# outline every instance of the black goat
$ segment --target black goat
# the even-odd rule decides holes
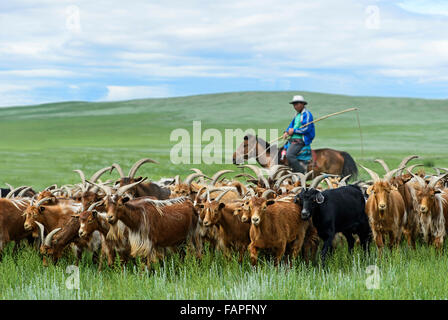
[[[295,202],[297,202],[302,206],[301,217],[304,221],[311,218],[320,238],[325,242],[321,253],[322,263],[324,266],[328,250],[332,251],[332,242],[336,233],[341,232],[346,237],[348,244],[349,252],[351,252],[355,241],[352,234],[358,234],[363,250],[367,250],[371,235],[371,231],[367,216],[365,213],[365,201],[362,190],[357,186],[351,185],[333,189],[326,190],[322,192],[316,189],[319,182],[327,176],[322,175],[315,178],[309,188],[303,188],[301,192],[295,197]]]

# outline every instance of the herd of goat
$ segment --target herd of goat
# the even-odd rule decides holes
[[[240,263],[247,251],[250,256],[251,265],[256,265],[260,249],[274,256],[276,267],[283,258],[292,263],[300,255],[306,261],[315,260],[317,251],[322,241],[321,257],[323,265],[329,252],[342,241],[346,241],[350,252],[357,241],[367,251],[372,238],[381,254],[385,243],[391,248],[397,247],[404,235],[410,247],[414,248],[418,239],[441,250],[448,225],[448,169],[436,169],[435,175],[427,175],[422,170],[412,173],[417,164],[407,167],[409,161],[419,157],[411,156],[404,158],[398,168],[391,170],[383,160],[376,160],[386,170],[383,177],[372,170],[362,166],[373,180],[346,184],[349,178],[324,174],[314,177],[312,171],[305,174],[292,172],[287,166],[277,165],[268,170],[252,165],[241,165],[243,171],[230,179],[224,177],[234,170],[219,170],[210,179],[197,168],[183,182],[179,176],[154,182],[135,175],[143,164],[157,162],[146,157],[135,163],[126,176],[118,163],[100,170],[87,179],[82,170],[75,170],[82,180],[77,185],[51,186],[40,192],[26,186],[2,190],[0,202],[0,253],[8,242],[15,241],[14,253],[20,241],[25,240],[40,251],[45,265],[50,258],[55,263],[71,247],[74,251],[78,261],[85,250],[93,252],[93,259],[100,269],[105,256],[110,266],[117,259],[123,263],[139,256],[148,266],[173,252],[177,252],[183,257],[189,250],[200,260],[207,242],[211,250],[221,250],[228,258],[236,250]],[[115,170],[119,173],[121,179],[102,182],[100,177]],[[248,168],[252,173],[243,172]]]

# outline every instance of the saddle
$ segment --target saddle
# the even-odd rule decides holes
[[[315,150],[311,149],[311,147],[309,146],[304,146],[301,151],[297,157],[298,160],[303,161],[307,163],[310,163],[311,161],[311,167],[316,168],[318,168],[317,161],[317,156]]]
[[[311,146],[309,145],[303,147],[300,152],[297,156],[297,159],[304,162],[309,163],[311,160],[311,166],[314,168],[318,168],[317,161],[317,156],[315,150],[311,149]],[[289,142],[284,146],[286,150],[287,150],[289,146]]]

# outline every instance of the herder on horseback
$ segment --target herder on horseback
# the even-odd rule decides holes
[[[283,135],[284,140],[285,139],[289,138],[289,142],[285,144],[286,153],[286,157],[290,166],[294,172],[306,173],[308,164],[311,159],[311,148],[310,146],[315,136],[315,128],[313,123],[302,128],[304,125],[313,121],[313,117],[310,111],[305,107],[307,103],[301,95],[295,95],[290,103],[292,104],[297,113]]]

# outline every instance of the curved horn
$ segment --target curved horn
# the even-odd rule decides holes
[[[258,179],[258,181],[262,181],[266,188],[269,188],[270,186],[268,181],[263,175],[260,169],[254,165],[246,164],[248,165],[243,165],[238,167],[238,168],[242,168],[246,167],[252,170],[256,175]]]
[[[33,206],[35,199],[37,195],[34,195],[31,199],[29,206]]]
[[[402,170],[405,168],[399,168],[386,172],[386,174],[384,176],[384,180],[388,182],[389,182],[394,174],[400,170]]]
[[[267,199],[267,196],[272,193],[275,194],[277,193],[273,190],[271,189],[267,189],[269,190],[266,190],[263,192],[261,197]]]
[[[181,175],[176,175],[174,179],[175,183],[175,185],[179,185],[181,183],[180,176]]]
[[[195,172],[193,173],[196,173],[203,174],[203,173],[200,169],[194,168],[189,169]]]
[[[77,170],[73,170],[73,171],[78,173],[79,174],[83,184],[87,183],[86,182],[85,174],[84,174],[82,170],[78,169]]]
[[[134,178],[135,174],[140,167],[142,165],[146,163],[153,163],[158,164],[160,163],[156,161],[149,158],[145,158],[136,162],[132,167],[129,172],[128,177],[133,178]]]
[[[112,168],[112,166],[108,167],[106,167],[99,170],[92,175],[90,179],[91,182],[95,182],[106,172],[111,170]]]
[[[18,195],[19,197],[23,197],[26,192],[32,189],[32,187],[27,187],[23,189],[23,191],[22,189]]]
[[[217,172],[212,176],[212,178],[211,185],[214,186],[219,178],[223,175],[227,173],[231,173],[235,171],[231,170],[221,170]]]
[[[88,180],[86,180],[86,182],[92,185],[93,185],[99,189],[103,190],[103,191],[106,195],[106,196],[110,197],[112,194],[112,188],[106,185],[101,184],[97,184]]]
[[[365,167],[361,165],[360,165],[363,169],[367,171],[373,180],[374,184],[375,183],[381,180],[382,179],[380,179],[378,174],[372,170]]]
[[[38,208],[42,205],[43,205],[44,202],[50,201],[53,199],[49,197],[45,197],[47,198],[44,198],[38,201],[35,205],[36,208]]]
[[[214,201],[218,202],[219,203],[221,199],[222,199],[224,195],[228,193],[230,190],[231,192],[231,189],[227,189],[229,190],[226,190],[219,195],[219,196],[214,199]]]
[[[258,179],[254,177],[254,176],[247,173],[242,173],[235,175],[234,179],[235,178],[244,177],[247,177],[253,180],[257,180]]]
[[[44,189],[44,191],[50,191],[50,189],[56,189],[57,188],[57,184],[52,184],[54,185],[49,186]]]
[[[40,230],[40,239],[41,243],[43,243],[45,239],[44,232],[44,226],[40,223],[38,221],[34,221]]]
[[[410,166],[407,168],[406,169],[408,172],[411,171],[416,167],[423,166],[423,164],[416,164],[411,166]]]
[[[251,188],[247,186],[246,187],[247,191],[245,195],[246,197],[249,192],[252,198],[253,197],[256,195],[254,190]]]
[[[261,173],[259,169],[259,168],[254,165],[248,165],[244,164],[246,165],[238,166],[238,168],[244,168],[246,167],[252,170],[256,175],[257,176],[259,176]]]
[[[280,168],[275,174],[275,175],[272,176],[272,180],[276,180],[280,177],[281,177],[284,172],[286,174],[284,175],[290,174],[293,172],[289,169]]]
[[[415,155],[410,155],[412,156],[405,157],[401,162],[398,167],[401,168],[401,167],[405,167],[409,161],[411,161],[413,159],[419,158],[419,156]],[[403,171],[404,170],[400,170],[398,174],[398,175],[402,175]]]
[[[27,188],[27,186],[22,186],[14,189],[10,189],[12,190],[6,195],[6,199],[10,199],[13,195],[16,192],[25,188]]]
[[[200,188],[197,193],[195,197],[194,204],[195,207],[199,198],[203,199],[200,197],[203,190],[207,188],[208,187],[204,186]]]
[[[91,211],[98,206],[104,201],[102,200],[97,202],[96,202],[92,204],[88,207],[87,211]]]
[[[351,173],[350,175],[348,175],[344,177],[338,182],[338,186],[345,186],[347,185],[346,181],[351,177]]]
[[[45,237],[44,245],[47,246],[51,246],[51,242],[54,235],[61,230],[61,228],[57,228],[53,230],[47,235],[46,239]]]
[[[304,174],[299,172],[295,172],[294,174],[299,176],[300,180],[300,183],[302,188],[306,188],[306,180],[307,180]]]
[[[428,187],[433,188],[434,188],[438,181],[444,178],[448,175],[448,173],[446,173],[440,176],[436,177],[435,176],[431,177],[431,179],[428,185]]]
[[[383,159],[375,159],[377,160],[373,160],[376,162],[380,164],[381,164],[381,165],[385,171],[386,173],[391,171],[388,166]]]
[[[134,183],[120,187],[117,191],[117,195],[121,196],[130,189],[143,182],[147,179],[146,177]]]
[[[304,175],[306,180],[308,180],[311,175],[314,174],[314,170],[311,170]]]
[[[296,175],[292,173],[281,177],[281,178],[278,179],[274,185],[274,189],[278,189],[284,180],[293,176],[294,176]]]
[[[193,180],[200,177],[207,177],[204,174],[200,173],[193,173],[189,175],[188,175],[184,182],[184,184],[186,184],[190,186]]]
[[[110,173],[114,170],[112,169],[116,169],[120,176],[120,178],[122,178],[126,177],[122,169],[119,164],[115,163],[111,165]]]
[[[209,191],[205,185],[204,187],[203,187],[199,190],[197,196],[195,197],[199,197],[202,201],[207,195],[207,191],[208,193]],[[201,194],[204,189],[206,190],[206,192],[202,194]]]
[[[326,174],[322,174],[318,176],[313,179],[310,185],[310,188],[316,188],[321,181],[329,176],[329,175]]]
[[[269,169],[269,171],[270,173],[268,177],[271,179],[275,179],[275,177],[280,170],[282,170],[289,169],[289,168],[283,165],[275,165]]]
[[[427,186],[426,185],[426,181],[422,178],[420,176],[416,175],[413,172],[412,174],[412,169],[416,166],[418,165],[413,165],[415,166],[412,166],[408,168],[405,169],[417,180],[417,182],[423,187]]]

